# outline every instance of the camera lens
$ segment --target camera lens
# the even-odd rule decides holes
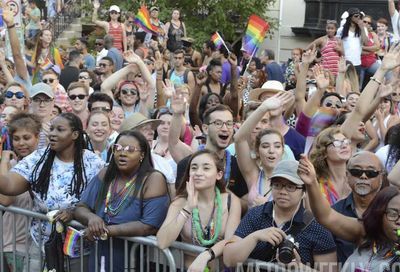
[[[294,256],[294,252],[293,251],[294,247],[294,243],[291,241],[286,239],[280,244],[279,249],[279,261],[284,264],[288,264],[289,263],[293,260]]]

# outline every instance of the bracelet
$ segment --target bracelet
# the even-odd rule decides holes
[[[187,221],[189,219],[188,215],[187,215],[182,211],[180,211],[180,213]]]
[[[370,81],[371,80],[379,84],[380,85],[383,83],[377,79],[373,77],[370,77]]]
[[[7,26],[7,29],[10,29],[15,27],[15,23],[10,26]]]
[[[191,211],[190,213],[187,209],[183,208],[182,211],[186,212],[190,217],[191,213]]]
[[[216,256],[215,255],[214,250],[213,252],[212,248],[209,248],[204,251],[207,251],[210,255],[211,257],[209,261],[210,261],[214,260]]]

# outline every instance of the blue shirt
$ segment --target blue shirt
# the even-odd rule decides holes
[[[266,70],[268,80],[274,80],[284,83],[285,81],[283,73],[281,66],[277,63],[275,62],[274,62],[267,64],[265,67],[265,72]]]
[[[105,205],[105,199],[101,204],[99,208],[95,210],[96,201],[97,197],[101,190],[103,183],[97,174],[90,182],[86,189],[84,191],[81,198],[81,202],[85,204],[99,216],[104,220],[107,225],[121,224],[136,221],[158,228],[162,225],[167,213],[169,205],[169,199],[168,195],[142,200],[137,197],[132,196],[127,199],[128,203],[124,209],[114,216],[110,216],[104,213]],[[124,241],[116,238],[113,241],[113,272],[124,272]],[[109,240],[101,241],[98,241],[98,267],[100,267],[100,256],[105,256],[106,268],[110,267],[109,266],[110,255],[109,250],[110,249]],[[95,247],[93,243],[91,250],[91,253],[89,259],[89,272],[95,272]]]
[[[118,71],[119,70],[123,67],[123,59],[122,55],[118,49],[114,47],[113,47],[108,50],[107,57],[110,57],[113,61],[115,70],[114,72]]]
[[[284,136],[284,140],[286,145],[288,145],[291,149],[297,161],[300,159],[300,154],[304,153],[305,145],[305,137],[299,133],[294,129],[290,127],[288,131]]]
[[[354,251],[357,247],[355,244],[341,239],[335,236],[333,236],[337,247],[337,252],[338,262],[344,264],[350,255],[352,255]],[[335,203],[332,207],[334,209],[339,213],[349,217],[358,218],[355,208],[352,192],[350,195],[346,198],[339,201]]]
[[[313,219],[306,228],[300,231],[295,238],[295,242],[299,242],[299,252],[302,263],[309,263],[313,266],[314,262],[313,257],[314,254],[318,255],[330,253],[336,250],[336,247],[331,233]],[[243,219],[235,232],[236,236],[243,238],[256,231],[274,226],[273,217],[273,203],[272,201],[250,209]],[[251,253],[249,257],[250,258],[266,261],[272,261],[266,259],[267,252],[274,249],[268,242],[258,242],[256,246]],[[292,227],[297,226],[304,228],[303,216],[305,210],[302,205],[293,217]],[[290,222],[286,222],[282,228],[287,234],[291,224]],[[275,259],[275,253],[272,258]]]
[[[92,55],[88,54],[87,54],[83,57],[84,67],[85,68],[89,70],[94,70],[96,67],[96,63],[95,59]]]

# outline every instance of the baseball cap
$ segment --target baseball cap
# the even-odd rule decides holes
[[[42,82],[41,82],[34,84],[30,89],[30,97],[32,98],[39,94],[44,94],[49,97],[52,98],[54,98],[54,94],[50,86],[49,85]]]
[[[298,165],[299,165],[298,161],[294,160],[285,160],[281,161],[276,165],[270,178],[271,180],[274,178],[280,177],[288,180],[293,183],[297,185],[304,185],[304,183],[300,178],[297,173]]]
[[[111,5],[109,9],[109,12],[114,11],[118,12],[119,14],[120,12],[120,8],[116,5]]]
[[[152,6],[150,9],[150,11],[156,10],[159,11],[159,8],[155,6]]]

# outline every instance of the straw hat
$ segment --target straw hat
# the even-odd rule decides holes
[[[123,121],[120,128],[120,132],[128,130],[132,130],[136,129],[140,126],[147,124],[151,124],[154,131],[161,122],[161,120],[155,119],[149,119],[142,114],[138,112],[135,112]]]
[[[284,90],[283,84],[281,82],[274,80],[269,80],[263,84],[261,88],[257,88],[250,91],[249,96],[249,101],[260,101],[260,97],[265,93],[271,94],[267,96],[270,97]]]

